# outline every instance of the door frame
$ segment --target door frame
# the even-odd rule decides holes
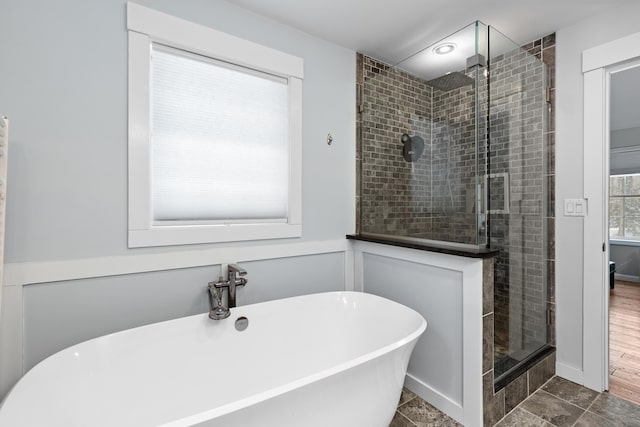
[[[632,66],[629,62],[640,58],[640,32],[583,51],[582,66],[584,86],[584,197],[587,201],[587,213],[584,219],[583,272],[583,382],[585,386],[598,391],[608,390],[609,384],[609,328],[608,315],[609,287],[604,285],[607,283],[609,254],[608,233],[608,198],[610,130],[609,121],[609,88],[611,75]]]

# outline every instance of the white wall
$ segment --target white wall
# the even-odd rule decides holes
[[[618,244],[610,243],[610,260],[616,263],[616,279],[621,280],[640,282],[640,246],[630,245]]]
[[[11,119],[11,157],[7,209],[6,263],[128,254],[142,250],[127,250],[127,183],[126,179],[127,145],[127,37],[124,0],[85,1],[73,0],[54,2],[44,0],[2,1],[0,19],[0,57],[2,61],[0,112]],[[223,1],[187,0],[143,0],[142,4],[303,58],[305,62],[303,121],[303,178],[304,240],[335,239],[354,231],[355,153],[355,53],[249,12]],[[328,147],[325,135],[333,133],[334,143]],[[176,249],[149,249],[154,252]]]
[[[238,294],[240,305],[298,294],[346,288],[349,278],[345,234],[355,232],[355,53],[252,13],[221,0],[140,0],[141,4],[304,58],[305,75],[303,90],[303,238],[297,239],[142,249],[127,249],[127,41],[125,0],[0,1],[0,113],[11,120],[10,160],[8,182],[5,282],[0,341],[0,396],[16,375],[58,349],[96,335],[206,310],[205,282],[218,278],[220,262],[244,261],[250,284]],[[333,134],[333,145],[326,145],[326,134]]]
[[[578,382],[582,381],[583,359],[583,279],[582,275],[583,261],[583,220],[578,217],[563,217],[563,198],[583,198],[584,191],[582,162],[575,160],[583,157],[583,107],[582,51],[629,34],[640,31],[640,2],[626,6],[613,8],[608,12],[557,31],[556,68],[557,93],[556,98],[556,284],[557,315],[556,320],[557,342],[557,373]]]

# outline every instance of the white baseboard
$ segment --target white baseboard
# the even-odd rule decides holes
[[[629,282],[636,283],[640,283],[640,277],[636,276],[615,273],[614,272],[615,280],[619,280]]]
[[[564,364],[560,362],[556,362],[556,375],[563,378],[578,384],[583,385],[584,383],[584,372],[577,368]]]
[[[405,380],[405,386],[424,400],[457,421],[464,425],[472,425],[465,423],[463,407],[452,400],[410,374],[407,374]]]

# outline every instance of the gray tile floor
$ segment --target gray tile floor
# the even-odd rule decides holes
[[[640,427],[640,406],[634,404],[606,393],[599,393],[556,376],[551,379],[503,418],[495,427],[624,427]],[[389,427],[425,427],[430,426],[445,427],[462,426],[407,389],[404,389],[394,418]]]
[[[462,426],[460,424],[425,401],[404,387],[396,413],[389,427],[419,427],[432,426],[445,427]]]

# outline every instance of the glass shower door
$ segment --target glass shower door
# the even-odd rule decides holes
[[[546,180],[546,148],[548,117],[546,64],[489,26],[488,33],[489,84],[488,93],[489,149],[488,172],[485,176],[487,204],[487,211],[490,217],[489,245],[500,252],[496,258],[494,295],[495,335],[495,350],[494,365],[496,383],[517,366],[549,347],[549,337],[547,325],[548,287],[546,266],[548,233],[547,226],[548,198]]]

